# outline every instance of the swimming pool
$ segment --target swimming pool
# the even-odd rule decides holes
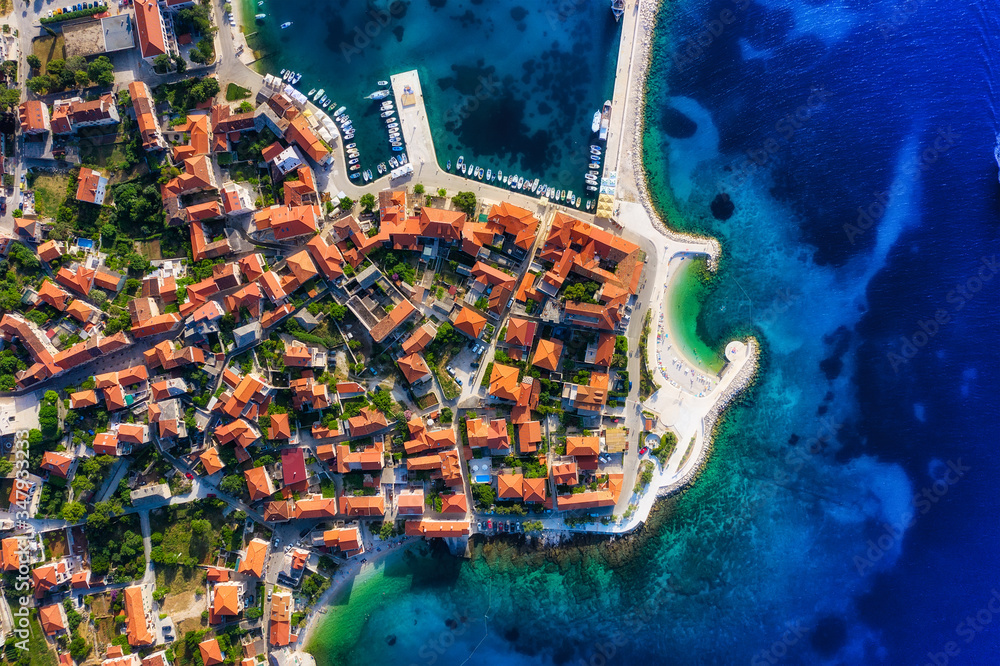
[[[84,238],[78,238],[76,242],[79,247],[86,249],[92,249],[94,245],[93,240]]]

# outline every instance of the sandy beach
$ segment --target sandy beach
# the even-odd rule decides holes
[[[327,619],[326,613],[318,611],[328,608],[335,599],[351,584],[366,579],[377,571],[380,566],[387,566],[389,558],[401,556],[409,548],[420,542],[417,538],[403,536],[387,542],[377,541],[374,546],[383,548],[380,552],[371,550],[341,565],[332,578],[330,586],[317,601],[304,629],[300,633],[296,651],[305,653],[313,634],[320,624]]]

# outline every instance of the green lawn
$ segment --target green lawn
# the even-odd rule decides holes
[[[48,62],[52,60],[66,58],[65,45],[63,35],[59,34],[55,36],[48,35],[34,39],[32,42],[32,51],[41,61],[40,73],[44,73]]]
[[[242,87],[234,83],[229,83],[226,90],[226,101],[235,101],[248,98],[251,94],[250,90]]]
[[[51,174],[47,173],[38,175],[34,180],[33,187],[35,194],[35,203],[37,212],[41,215],[54,218],[60,206],[66,198],[69,176],[65,174]]]

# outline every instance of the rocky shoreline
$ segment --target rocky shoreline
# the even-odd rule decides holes
[[[662,1],[640,3],[638,20],[645,33],[635,65],[635,83],[642,92],[637,104],[625,112],[633,118],[626,117],[623,127],[633,126],[632,145],[630,152],[632,169],[640,203],[657,229],[670,239],[679,242],[701,241],[710,245],[712,249],[708,261],[708,269],[713,272],[717,270],[719,258],[721,254],[721,245],[714,237],[678,232],[667,226],[660,218],[653,206],[648,190],[648,176],[643,160],[643,138],[645,130],[647,95],[647,81],[651,56],[651,40],[657,17]]]

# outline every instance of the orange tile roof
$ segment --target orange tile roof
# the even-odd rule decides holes
[[[316,233],[317,225],[318,207],[313,205],[291,207],[277,205],[257,211],[253,216],[258,230],[270,229],[277,240],[284,240],[304,235],[310,235]]]
[[[467,498],[464,492],[449,494],[438,495],[442,501],[442,513],[468,513],[468,505]]]
[[[318,271],[307,250],[303,249],[287,258],[285,264],[294,277],[296,286],[300,286],[312,279],[318,276]]]
[[[132,424],[122,423],[118,429],[119,440],[136,444],[141,444],[149,440],[146,431],[146,426],[142,424]]]
[[[154,643],[154,638],[149,629],[144,603],[143,591],[141,586],[133,585],[125,589],[125,599],[126,631],[129,645],[134,646],[148,645]]]
[[[419,227],[420,235],[443,240],[460,242],[462,238],[462,231],[467,219],[466,214],[460,211],[423,207],[419,219]]]
[[[336,548],[342,552],[351,552],[361,549],[361,538],[357,526],[328,530],[323,533],[324,546],[328,548]]]
[[[20,565],[19,542],[19,538],[15,537],[3,538],[0,544],[0,567],[4,571],[13,571],[18,569]],[[16,481],[13,485],[13,490],[18,488]]]
[[[542,442],[541,425],[539,421],[528,421],[518,425],[518,444],[520,453],[531,453],[537,451],[537,445]]]
[[[469,521],[451,521],[445,520],[441,521],[429,520],[410,520],[406,521],[404,530],[406,535],[411,536],[422,536],[430,538],[439,537],[443,538],[465,536],[469,534],[470,529],[470,525]]]
[[[215,666],[223,663],[223,658],[220,645],[215,637],[201,642],[198,646],[202,662],[206,666]]]
[[[557,485],[576,485],[578,482],[578,474],[576,462],[571,462],[553,465],[552,470],[553,479]]]
[[[100,172],[86,167],[81,167],[78,177],[78,185],[76,193],[76,199],[89,203],[98,204],[103,204],[104,196],[104,188],[100,185],[103,178],[106,186],[107,181]]]
[[[245,555],[240,561],[238,569],[238,573],[251,573],[260,579],[263,575],[263,569],[267,554],[268,548],[268,542],[261,539],[255,538],[248,543]]]
[[[155,114],[155,110],[148,86],[142,81],[131,81],[128,86],[143,143],[143,149],[148,150],[154,148],[165,147]]]
[[[334,517],[337,513],[336,498],[324,498],[318,495],[307,498],[295,502],[294,513],[296,519],[327,518]]]
[[[536,328],[536,323],[531,321],[513,317],[511,317],[508,322],[505,342],[511,344],[527,348],[531,347],[533,341]]]
[[[497,497],[500,499],[522,499],[522,487],[524,479],[522,474],[497,474],[497,484],[498,490]]]
[[[477,338],[487,322],[486,318],[473,310],[466,306],[460,311],[455,320],[454,327],[472,338]]]
[[[216,584],[213,605],[213,612],[218,616],[234,616],[239,614],[239,589],[238,584],[234,583]]]
[[[414,305],[407,299],[403,299],[402,301],[396,304],[392,311],[380,320],[369,332],[372,338],[376,342],[382,342],[398,327],[410,316],[416,312]]]
[[[18,108],[19,121],[23,131],[27,133],[37,133],[49,130],[46,123],[47,108],[44,102],[37,100],[28,100],[20,105]]]
[[[64,455],[53,451],[46,451],[43,456],[40,467],[45,470],[62,478],[66,479],[73,461],[73,458]]]
[[[422,489],[417,491],[400,493],[397,499],[397,503],[398,513],[403,514],[422,514],[424,510],[424,494]]]
[[[39,620],[45,634],[52,636],[59,632],[67,629],[61,604],[50,604],[52,605],[42,606],[39,610]]]
[[[418,382],[430,376],[430,370],[422,355],[418,353],[414,353],[397,359],[397,363],[408,383],[413,384]]]
[[[517,401],[520,395],[520,386],[518,382],[518,368],[504,365],[499,363],[494,363],[489,381],[489,394],[495,397],[506,400]]]
[[[70,395],[71,405],[71,409],[77,409],[94,406],[94,405],[98,404],[97,394],[95,390],[87,390],[74,393]]]
[[[599,336],[594,364],[610,367],[615,350],[616,335],[611,333],[601,332]]]
[[[600,453],[599,448],[599,438],[595,436],[571,436],[567,438],[566,451],[566,455],[571,456],[596,456]]]
[[[104,432],[96,434],[92,447],[96,455],[107,455],[118,456],[118,435],[114,432]]]
[[[189,133],[189,144],[173,147],[173,156],[175,161],[199,155],[205,155],[210,152],[209,137],[209,116],[203,114],[195,116],[188,115],[185,123],[173,128],[175,131]]]
[[[225,466],[216,447],[211,447],[202,453],[199,458],[207,474],[210,475],[222,470]]]
[[[544,478],[525,478],[522,485],[523,497],[524,502],[544,502],[547,497],[547,480]]]
[[[60,312],[65,311],[67,307],[67,303],[73,298],[69,293],[46,278],[42,283],[38,290],[38,295],[41,300],[50,305]]]
[[[135,0],[134,6],[135,12],[136,29],[138,36],[138,44],[143,58],[151,58],[166,53],[166,44],[164,40],[164,31],[162,18],[158,4],[155,0]]]
[[[271,415],[271,422],[268,431],[268,438],[273,440],[276,439],[290,439],[291,435],[291,428],[288,414],[275,413]]]
[[[385,515],[385,510],[384,497],[380,495],[374,496],[344,496],[341,501],[343,509],[343,513],[350,516],[364,516]]]
[[[251,501],[255,501],[266,498],[274,494],[275,490],[270,478],[263,466],[258,468],[252,468],[244,472],[247,483]]]
[[[310,158],[319,163],[323,163],[329,157],[330,152],[316,134],[313,132],[304,116],[299,116],[292,120],[285,133],[285,138],[290,142],[297,144]]]
[[[361,409],[358,415],[348,419],[351,437],[361,437],[383,429],[388,427],[388,422],[385,416],[379,411],[366,406]]]
[[[38,255],[43,261],[50,262],[62,256],[62,254],[55,240],[49,240],[39,245],[37,249]]]
[[[431,324],[425,323],[414,331],[410,337],[402,343],[402,349],[405,354],[409,354],[422,352],[434,338],[435,332]]]
[[[533,365],[553,372],[557,370],[559,362],[563,349],[563,343],[558,340],[554,340],[540,339],[532,361]]]

